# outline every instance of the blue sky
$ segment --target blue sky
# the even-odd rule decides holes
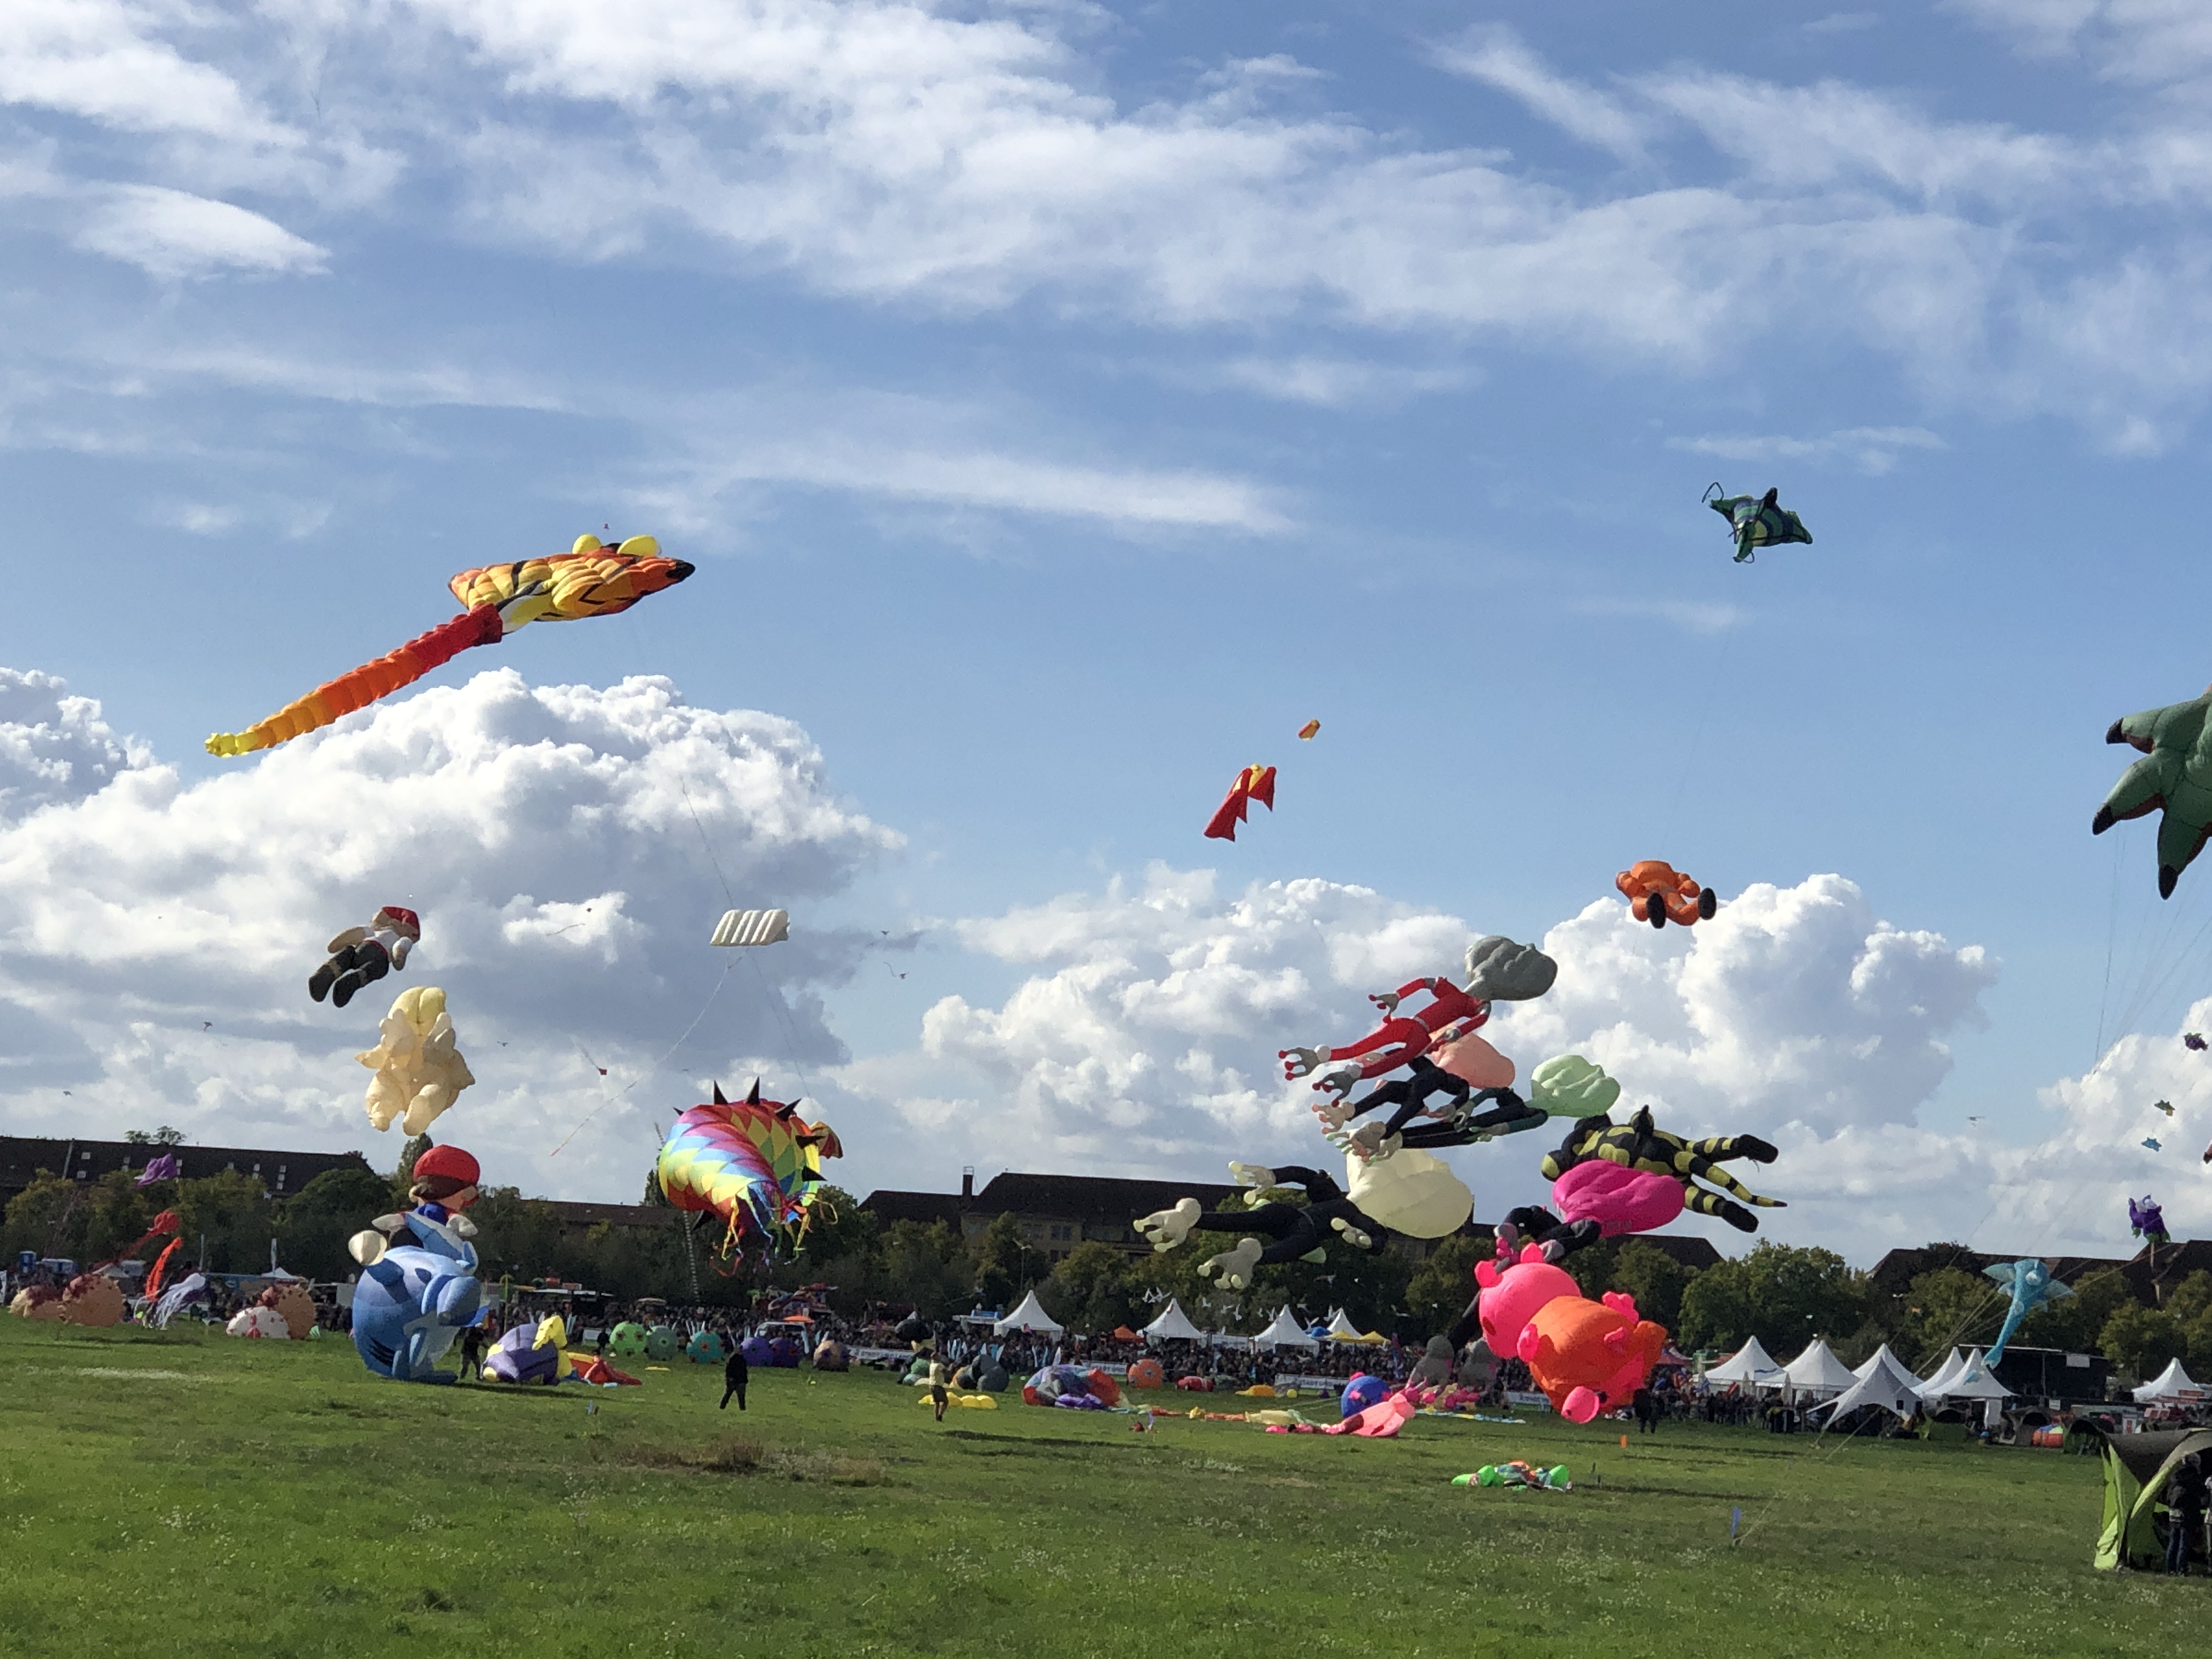
[[[564,545],[582,528],[647,531],[701,568],[689,586],[613,622],[532,630],[433,681],[511,665],[534,686],[666,675],[695,708],[769,710],[811,737],[835,797],[905,840],[823,889],[808,920],[920,941],[853,956],[817,986],[835,1042],[890,1066],[940,999],[1000,1005],[1036,974],[957,926],[1172,870],[1214,869],[1219,888],[1316,877],[1527,938],[1577,915],[1634,858],[1665,856],[1729,894],[1838,872],[1891,924],[1984,948],[2002,969],[1946,1036],[1957,1066],[1911,1113],[1919,1131],[2039,1146],[2066,1123],[2039,1099],[2123,1030],[2172,1034],[2201,988],[2209,877],[2158,904],[2147,825],[2086,833],[2121,760],[2100,740],[2114,716],[2192,695],[2212,673],[2197,608],[2212,149],[2202,139],[2212,33],[2191,7],[2072,0],[1840,12],[1818,6],[757,7],[671,0],[644,21],[576,0],[203,5],[28,0],[0,20],[0,481],[12,506],[18,601],[0,616],[0,664],[58,675],[191,784],[225,770],[197,747],[445,617],[452,570]],[[858,1184],[1045,1157],[968,1113],[949,1127],[857,1102],[901,1152],[847,1173]],[[1780,490],[1818,538],[1740,568],[1700,490]],[[1248,760],[1282,766],[1281,806],[1231,848],[1197,831]],[[2193,1180],[2196,1134],[2124,1179]],[[611,1148],[588,1196],[635,1185]],[[1251,1066],[1298,1034],[1251,1029]]]

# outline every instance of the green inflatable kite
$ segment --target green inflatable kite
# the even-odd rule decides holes
[[[2101,835],[2115,823],[2160,811],[2162,814],[2157,842],[2160,895],[2170,898],[2180,872],[2197,856],[2212,829],[2212,728],[2207,725],[2208,707],[2212,707],[2212,688],[2191,701],[2131,714],[2114,722],[2106,734],[2108,744],[2130,744],[2144,753],[2122,775],[2093,818],[2093,834]]]
[[[1735,562],[1752,562],[1759,547],[1796,543],[1809,544],[1814,540],[1797,514],[1778,505],[1778,489],[1771,487],[1763,496],[1728,496],[1720,493],[1723,487],[1717,483],[1710,486],[1705,498],[1706,503],[1729,520],[1736,542]]]

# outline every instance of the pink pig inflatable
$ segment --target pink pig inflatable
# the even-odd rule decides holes
[[[1643,1385],[1662,1352],[1668,1334],[1658,1324],[1639,1319],[1632,1297],[1610,1291],[1598,1303],[1577,1297],[1555,1298],[1541,1306],[1520,1333],[1515,1351],[1529,1366],[1533,1378],[1565,1419],[1579,1423],[1589,1423],[1601,1411],[1626,1405]]]
[[[1580,1297],[1580,1288],[1576,1280],[1562,1268],[1544,1261],[1541,1246],[1531,1244],[1523,1248],[1519,1261],[1501,1269],[1494,1261],[1478,1261],[1473,1273],[1479,1289],[1477,1312],[1484,1337],[1494,1354],[1514,1354],[1522,1331],[1541,1307],[1559,1297]]]

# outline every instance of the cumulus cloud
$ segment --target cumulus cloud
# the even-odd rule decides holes
[[[1221,893],[1211,873],[1152,867],[1142,880],[960,925],[969,948],[1031,971],[997,1007],[946,997],[925,1016],[918,1052],[849,1067],[847,1085],[887,1098],[908,1125],[981,1164],[1212,1176],[1228,1158],[1310,1160],[1318,1152],[1308,1084],[1281,1079],[1278,1048],[1348,1042],[1372,1023],[1364,994],[1458,968],[1475,928],[1459,917],[1395,902],[1368,889],[1311,879]],[[1553,1054],[1577,1050],[1604,1065],[1669,1126],[1688,1134],[1761,1133],[1784,1146],[1784,1159],[1754,1184],[1792,1203],[1766,1230],[1865,1251],[1920,1240],[1971,1200],[1969,1189],[1934,1190],[1943,1170],[1989,1169],[1971,1141],[1923,1130],[1917,1117],[1952,1066],[1946,1036],[1980,1020],[1978,1000],[1997,971],[1981,950],[1884,922],[1851,882],[1821,874],[1790,887],[1753,886],[1697,928],[1654,931],[1608,899],[1551,930],[1542,944],[1561,963],[1558,988],[1542,1001],[1500,1007],[1492,1035],[1523,1070]],[[1543,1195],[1534,1166],[1547,1139],[1536,1135],[1459,1154],[1488,1214]]]
[[[393,991],[416,982],[443,984],[479,1085],[440,1127],[485,1158],[497,1178],[571,1195],[629,1198],[654,1146],[651,1127],[695,1098],[699,1079],[817,1069],[848,1057],[825,1021],[820,991],[849,975],[859,939],[806,921],[808,910],[899,842],[836,799],[805,732],[774,715],[694,708],[663,678],[534,689],[506,670],[390,703],[198,783],[112,739],[93,706],[46,675],[0,681],[0,744],[13,819],[0,832],[0,1030],[21,1027],[40,1061],[0,1078],[10,1121],[21,1128],[114,1133],[165,1117],[203,1140],[360,1147],[384,1158],[358,1103],[367,1074],[353,1064]],[[419,911],[426,936],[407,969],[342,1012],[307,1000],[304,984],[328,936],[389,902]],[[731,900],[794,910],[793,939],[768,952],[716,952],[705,941]],[[570,1127],[602,1106],[601,1115],[556,1165],[548,1155]]]

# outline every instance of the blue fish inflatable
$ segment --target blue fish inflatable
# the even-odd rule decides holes
[[[356,1287],[352,1314],[354,1343],[369,1370],[398,1380],[441,1383],[454,1382],[454,1375],[435,1368],[462,1330],[477,1321],[482,1297],[475,1249],[448,1225],[416,1211],[407,1218],[416,1243],[386,1249],[379,1260],[363,1268]]]

